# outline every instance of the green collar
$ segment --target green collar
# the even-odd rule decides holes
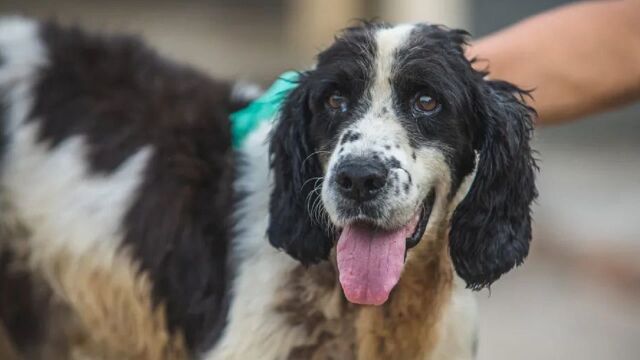
[[[290,71],[282,74],[278,78],[264,94],[252,102],[246,107],[233,113],[230,115],[231,123],[232,143],[234,148],[240,148],[247,137],[263,122],[270,121],[275,117],[279,110],[281,103],[291,90],[296,87],[299,76],[299,72]]]

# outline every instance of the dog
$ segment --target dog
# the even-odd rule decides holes
[[[65,357],[136,359],[473,359],[477,345],[475,304],[472,291],[485,288],[526,258],[531,237],[530,205],[536,196],[535,175],[537,167],[530,145],[534,112],[521,98],[528,93],[505,81],[490,80],[464,56],[468,33],[430,24],[396,25],[365,23],[344,30],[327,49],[319,53],[315,67],[300,73],[296,87],[287,95],[276,118],[259,125],[235,152],[231,145],[229,114],[249,102],[255,93],[233,83],[216,80],[157,55],[137,39],[126,36],[90,34],[76,28],[18,18],[0,19],[0,71],[2,143],[2,250],[31,273],[33,286],[46,288],[57,307],[66,309],[64,318],[42,324],[65,329],[45,332],[62,338]],[[44,305],[38,309],[49,319],[52,310]]]

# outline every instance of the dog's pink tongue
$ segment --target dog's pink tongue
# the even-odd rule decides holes
[[[350,225],[344,228],[338,241],[337,248],[337,261],[340,282],[346,297],[352,303],[371,305],[379,305],[384,303],[388,298],[391,291],[398,281],[400,277],[404,263],[406,240],[413,232],[417,223],[417,217],[404,227],[395,231],[386,231],[361,225]]]

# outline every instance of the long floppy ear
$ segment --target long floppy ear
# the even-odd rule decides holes
[[[537,196],[534,177],[537,167],[529,143],[532,134],[534,111],[520,100],[525,93],[513,85],[502,81],[482,81],[478,88],[476,107],[478,112],[477,125],[480,130],[474,146],[480,153],[474,180],[466,196],[457,207],[453,215],[450,233],[450,252],[456,271],[466,282],[468,287],[477,290],[490,285],[503,274],[523,262],[528,253],[531,236],[531,224],[530,205]]]
[[[332,246],[332,241],[327,232],[311,217],[310,210],[320,199],[320,192],[314,189],[322,177],[322,169],[318,158],[310,141],[309,128],[312,116],[308,102],[309,92],[305,74],[302,73],[298,87],[290,93],[283,104],[278,121],[272,134],[270,148],[271,164],[275,182],[270,201],[270,221],[268,229],[269,242],[275,247],[282,249],[304,264],[316,263],[327,258]]]

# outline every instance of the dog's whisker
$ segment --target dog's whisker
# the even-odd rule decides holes
[[[312,177],[306,180],[301,186],[299,190],[301,191],[308,182],[316,180],[314,181],[316,181],[315,185],[314,183],[314,187],[317,182],[317,181],[325,179],[324,178],[324,176],[321,176],[317,177]]]
[[[311,219],[315,221],[314,216],[315,207],[321,202],[321,196],[317,196],[314,200],[312,205],[310,202],[311,198],[314,194],[318,194],[319,195],[321,192],[322,186],[322,182],[319,180],[322,180],[322,177],[317,179],[314,188],[310,191],[305,200],[307,210],[310,215]]]
[[[308,160],[312,157],[319,154],[324,153],[330,153],[330,151],[320,150],[319,150],[312,153],[303,160],[301,166],[303,167]]]
[[[307,206],[307,211],[311,212],[312,209],[309,207],[309,203],[312,196],[319,191],[319,187],[320,187],[321,190],[321,186],[322,182],[318,187],[318,181],[319,183],[322,179],[323,181],[323,177],[317,177],[314,186],[314,188],[310,191],[305,200],[306,208]]]
[[[322,205],[321,198],[318,196],[315,200],[313,205],[311,214],[312,216],[318,224],[321,224],[320,211],[324,210],[323,209]],[[316,189],[315,191],[319,191],[321,189],[317,188]]]
[[[324,207],[322,203],[322,199],[319,195],[315,200],[310,211],[310,215],[315,222],[319,225],[322,225],[325,220],[323,219],[328,216]],[[313,192],[321,193],[322,187],[322,182],[314,188]]]

